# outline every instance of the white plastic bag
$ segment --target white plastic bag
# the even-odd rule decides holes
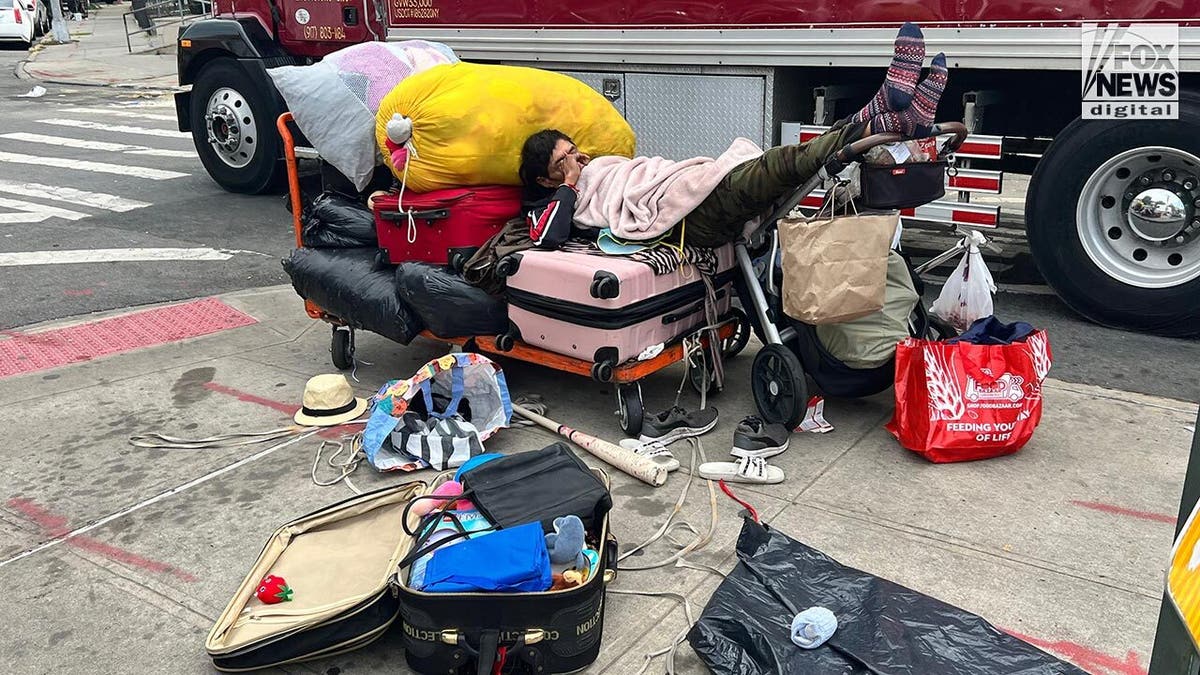
[[[973,240],[969,245],[968,250],[942,289],[937,299],[930,308],[931,313],[949,324],[957,331],[962,332],[978,319],[994,314],[993,295],[996,290],[990,271],[987,267],[977,244]]]

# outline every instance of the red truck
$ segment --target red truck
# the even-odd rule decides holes
[[[571,74],[601,91],[624,114],[638,134],[638,153],[681,158],[719,153],[737,135],[766,145],[798,141],[858,107],[878,88],[900,22],[916,21],[925,33],[929,55],[944,50],[952,72],[938,118],[964,120],[973,134],[958,154],[958,172],[947,177],[948,198],[904,215],[911,220],[995,228],[1005,219],[1025,228],[1036,268],[1067,304],[1102,325],[1180,336],[1200,334],[1200,61],[1200,0],[991,0],[884,0],[870,3],[672,0],[555,2],[540,0],[214,0],[212,17],[193,23],[178,37],[179,82],[192,90],[176,95],[180,130],[193,132],[198,153],[212,177],[229,191],[256,193],[275,187],[282,175],[280,143],[272,122],[285,108],[265,71],[271,67],[310,63],[339,48],[369,40],[427,39],[450,45],[464,60],[534,66]],[[1083,119],[1085,86],[1112,99],[1133,100],[1121,119]],[[1113,56],[1131,72],[1093,71],[1083,54],[1091,40],[1093,53]],[[1087,31],[1087,23],[1152,25],[1152,30]],[[1023,197],[1001,187],[1015,176],[1030,176]]]

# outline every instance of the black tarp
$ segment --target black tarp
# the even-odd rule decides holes
[[[355,200],[333,192],[324,192],[305,205],[302,211],[302,225],[301,238],[304,246],[312,248],[351,248],[377,246],[377,236],[373,214],[365,205]]]
[[[1086,675],[1083,671],[993,627],[981,617],[895,583],[843,565],[824,554],[746,517],[737,545],[739,563],[713,595],[687,640],[713,673],[745,675],[805,674],[809,675]],[[829,608],[838,619],[838,629],[828,642],[813,650],[802,649],[790,641],[790,622],[797,613],[814,605]]]
[[[447,267],[418,262],[404,262],[396,267],[396,286],[401,300],[407,304],[434,335],[444,338],[483,336],[497,336],[508,329],[507,305],[503,300],[489,295],[482,290],[469,284],[460,276]]]
[[[399,298],[395,284],[395,271],[391,265],[379,265],[376,247],[348,249],[324,249],[298,248],[282,261],[283,267],[291,278],[293,287],[301,297],[313,301],[323,309],[356,328],[365,329],[406,345],[423,329],[418,318]]]

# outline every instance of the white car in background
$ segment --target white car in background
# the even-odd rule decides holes
[[[16,41],[31,45],[35,39],[48,32],[50,21],[50,14],[47,3],[42,0],[0,0],[0,42]]]

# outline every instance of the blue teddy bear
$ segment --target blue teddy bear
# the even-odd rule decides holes
[[[586,545],[585,536],[585,529],[581,519],[575,514],[556,518],[553,523],[555,531],[545,535],[546,544],[552,563],[563,564],[574,562],[577,569],[584,568],[587,564],[587,559],[583,552]]]

